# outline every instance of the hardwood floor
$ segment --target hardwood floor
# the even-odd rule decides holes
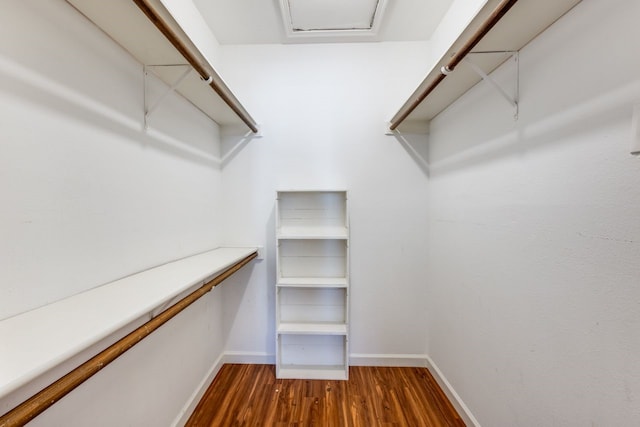
[[[437,426],[464,426],[463,422],[426,368],[355,367],[350,367],[350,381],[306,380],[275,380],[275,367],[271,365],[239,365],[229,364],[223,366],[188,421],[187,426],[346,426],[358,427],[391,426],[424,427]]]

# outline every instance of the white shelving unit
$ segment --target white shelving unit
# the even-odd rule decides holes
[[[347,192],[342,190],[303,190],[299,191],[281,191],[277,192],[276,213],[277,265],[276,298],[276,377],[281,378],[324,379],[348,380],[349,304],[349,228]]]

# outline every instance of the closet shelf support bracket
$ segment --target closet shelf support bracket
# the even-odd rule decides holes
[[[485,81],[491,85],[514,109],[514,120],[518,120],[519,112],[519,51],[480,51],[476,52],[471,52],[462,60]],[[514,90],[513,95],[510,94],[478,65],[469,59],[469,55],[477,55],[479,54],[506,54],[513,60],[515,65],[514,70]]]
[[[144,127],[147,131],[149,127],[149,119],[151,115],[168,95],[176,90],[182,82],[192,71],[192,67],[187,64],[176,64],[172,65],[144,65]],[[151,73],[158,77],[156,73],[153,70],[160,67],[177,67],[184,68],[184,71],[178,77],[173,84],[166,89],[157,99],[154,103],[150,105],[150,100],[148,82],[150,72]]]

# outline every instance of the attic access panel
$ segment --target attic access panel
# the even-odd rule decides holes
[[[280,4],[286,33],[289,38],[308,37],[328,37],[357,36],[372,37],[376,35],[381,21],[386,0],[280,0]]]

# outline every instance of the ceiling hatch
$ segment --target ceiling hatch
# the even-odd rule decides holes
[[[289,38],[346,37],[360,36],[365,38],[374,37],[377,33],[382,17],[386,0],[280,0],[280,4],[286,33]]]

